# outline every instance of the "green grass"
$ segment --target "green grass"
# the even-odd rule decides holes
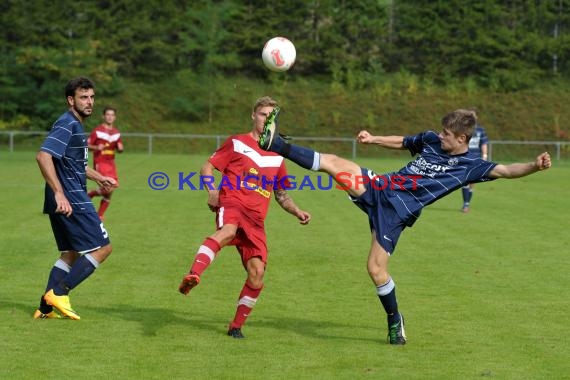
[[[31,151],[9,154],[0,152],[1,178],[0,318],[0,378],[19,379],[39,378],[196,379],[384,379],[395,378],[418,379],[546,379],[567,377],[570,372],[568,328],[568,245],[568,163],[556,163],[552,170],[515,181],[506,180],[476,185],[471,214],[460,214],[461,196],[458,192],[427,208],[417,224],[403,233],[390,268],[397,285],[400,307],[406,317],[408,345],[394,348],[385,343],[385,317],[365,269],[370,237],[367,219],[340,191],[292,191],[294,199],[314,216],[310,226],[301,226],[273,202],[267,221],[270,255],[264,292],[243,330],[248,339],[238,342],[224,335],[246,275],[233,247],[225,248],[203,276],[201,284],[186,298],[175,290],[203,239],[214,230],[213,215],[207,210],[205,192],[176,189],[177,172],[196,172],[207,156],[129,155],[118,156],[122,187],[116,192],[105,223],[115,251],[96,273],[72,292],[72,304],[82,317],[82,321],[31,320],[57,252],[47,217],[42,216],[43,182]],[[173,181],[166,191],[152,191],[146,182],[150,172],[165,171]],[[400,168],[403,159],[359,161],[379,172]],[[290,164],[291,175],[308,174]]]

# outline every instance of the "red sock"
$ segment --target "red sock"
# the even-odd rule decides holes
[[[238,305],[235,316],[233,320],[230,325],[230,328],[240,328],[245,322],[250,313],[254,307],[261,292],[263,287],[256,289],[252,288],[248,281],[246,280],[239,297]]]
[[[110,202],[110,199],[106,198],[103,198],[100,203],[98,213],[100,217],[103,217],[105,212],[109,206]]]
[[[208,237],[199,248],[191,268],[190,272],[191,272],[200,276],[203,272],[211,263],[214,259],[221,248],[218,242],[213,239]]]

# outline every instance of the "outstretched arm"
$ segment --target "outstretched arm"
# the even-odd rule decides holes
[[[536,157],[535,162],[523,163],[517,163],[506,165],[497,164],[490,174],[490,178],[518,178],[526,176],[539,171],[545,170],[551,167],[551,162],[550,155],[546,152],[545,152]]]
[[[302,210],[297,206],[293,200],[288,194],[286,190],[282,189],[276,189],[274,192],[276,200],[283,209],[298,218],[301,224],[305,225],[308,224],[311,219],[311,215],[309,213]]]
[[[371,134],[368,131],[364,130],[359,132],[356,139],[359,143],[366,144],[375,144],[385,148],[394,149],[405,149],[403,145],[404,136],[375,136]]]

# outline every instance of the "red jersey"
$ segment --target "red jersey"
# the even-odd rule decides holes
[[[287,189],[290,185],[283,157],[273,152],[265,151],[259,148],[257,142],[248,133],[229,137],[215,153],[209,158],[209,162],[222,173],[222,178],[215,185],[220,191],[219,201],[221,206],[233,205],[237,204],[246,208],[252,214],[264,219],[267,213],[271,196],[273,189]]]
[[[99,151],[94,151],[94,161],[95,163],[103,161],[110,161],[114,160],[118,142],[122,143],[121,136],[119,130],[113,127],[110,129],[102,124],[93,129],[88,139],[88,145],[98,145],[102,144],[105,146],[103,150]]]

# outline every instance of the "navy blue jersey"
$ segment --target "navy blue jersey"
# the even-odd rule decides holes
[[[482,146],[488,143],[488,138],[484,128],[478,124],[477,124],[473,134],[469,142],[469,149],[471,152],[481,156],[482,152]]]
[[[79,213],[96,212],[94,207],[86,192],[86,167],[88,163],[88,150],[85,133],[82,125],[72,112],[68,111],[62,115],[54,124],[48,135],[41,146],[40,150],[46,152],[52,156],[53,161],[58,178],[64,190],[64,193],[71,205],[74,213]],[[44,213],[49,214],[55,213],[57,207],[53,191],[50,186],[46,183],[45,190]]]
[[[417,155],[416,159],[408,164],[397,172],[386,174],[385,178],[391,178],[391,184],[384,189],[388,198],[406,225],[411,226],[420,215],[422,208],[445,196],[455,190],[467,184],[492,180],[488,175],[497,164],[484,160],[470,152],[458,155],[450,155],[442,150],[438,134],[432,131],[428,131],[416,135],[404,137],[403,146],[409,150],[412,155]]]

